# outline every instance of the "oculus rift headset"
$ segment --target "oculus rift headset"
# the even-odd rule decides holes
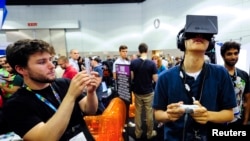
[[[187,15],[186,18],[186,24],[184,28],[180,30],[178,34],[177,35],[177,46],[181,51],[185,51],[185,44],[184,42],[186,38],[185,34],[195,34],[197,33],[209,35],[211,36],[211,39],[209,41],[209,45],[207,51],[209,51],[213,49],[215,45],[215,43],[213,35],[218,33],[217,16],[205,16],[191,15]]]

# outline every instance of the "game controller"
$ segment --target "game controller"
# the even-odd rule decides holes
[[[198,108],[198,105],[188,105],[184,104],[180,106],[181,108],[185,110],[185,113],[193,113],[194,111],[194,109]]]

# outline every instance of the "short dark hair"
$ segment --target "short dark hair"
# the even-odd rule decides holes
[[[57,60],[62,60],[64,62],[69,62],[69,61],[68,57],[64,56],[60,56]]]
[[[226,52],[227,51],[233,48],[233,49],[237,49],[238,51],[239,52],[240,52],[240,48],[241,44],[234,41],[228,41],[226,42],[221,46],[220,51],[222,57],[224,57],[224,56]]]
[[[125,45],[121,45],[119,48],[119,52],[122,50],[127,49],[129,48]]]
[[[27,64],[30,56],[38,52],[47,52],[51,54],[51,55],[55,55],[55,51],[52,45],[42,40],[36,39],[24,39],[16,41],[12,44],[9,45],[6,49],[6,57],[10,65],[16,73],[15,66],[17,66],[18,65],[22,67],[27,67]]]
[[[98,63],[102,62],[101,61],[101,58],[98,56],[92,56],[94,57],[89,57],[90,60],[94,60]]]
[[[139,45],[138,49],[140,53],[147,53],[148,49],[148,45],[146,43],[143,43],[139,44]]]

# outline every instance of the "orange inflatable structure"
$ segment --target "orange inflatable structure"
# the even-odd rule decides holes
[[[111,100],[108,106],[102,114],[103,115],[91,116],[85,116],[84,119],[91,133],[94,137],[96,141],[123,141],[123,134],[122,136],[124,126],[126,119],[126,106],[124,101],[118,97],[116,97]]]

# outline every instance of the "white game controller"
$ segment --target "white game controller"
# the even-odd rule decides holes
[[[194,109],[198,108],[198,105],[190,105],[182,104],[180,107],[184,109],[185,109],[185,113],[193,113],[194,111]]]

